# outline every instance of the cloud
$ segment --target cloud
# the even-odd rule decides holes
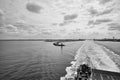
[[[53,27],[54,26],[58,25],[58,23],[52,23]]]
[[[3,34],[9,34],[7,35],[12,34],[17,34],[18,32],[17,27],[12,25],[13,24],[5,24],[4,26],[0,27],[0,33]]]
[[[76,23],[76,21],[72,20],[68,21],[65,21],[61,23],[57,24],[60,26],[63,26],[68,25],[72,23]]]
[[[51,32],[43,31],[42,30],[41,34],[46,35],[51,35],[52,33]]]
[[[0,9],[0,17],[3,16],[4,12]]]
[[[88,25],[93,25],[94,24],[94,20],[89,20],[88,23]]]
[[[116,30],[120,31],[120,24],[116,23],[112,23],[107,25],[111,27],[108,28],[108,30]]]
[[[64,21],[64,22],[59,24],[59,26],[64,26],[69,24],[69,22],[68,21]]]
[[[95,9],[92,7],[89,9],[88,8],[88,13],[89,11],[90,15],[94,16],[98,15],[99,12]]]
[[[113,0],[98,0],[100,4],[105,4],[112,1]]]
[[[103,15],[109,14],[114,10],[112,9],[108,9],[110,10],[106,10],[98,14],[98,16]]]
[[[16,24],[12,24],[18,28],[16,29],[23,30],[28,30],[32,28],[33,28],[33,26],[26,23],[14,23]]]
[[[4,27],[0,27],[0,32],[1,34],[5,33],[5,31]]]
[[[52,35],[54,32],[55,31],[51,28],[44,28],[40,30],[41,34],[44,35]],[[55,32],[55,34],[56,34],[56,33]]]
[[[26,9],[31,12],[36,13],[40,13],[40,11],[44,8],[39,5],[35,3],[27,3],[26,5]]]
[[[64,16],[64,20],[72,20],[78,17],[78,15],[77,14],[74,14],[70,15],[66,15]]]
[[[20,21],[17,22],[13,24],[6,24],[2,27],[0,28],[0,32],[6,34],[10,35],[9,34],[9,33],[12,34],[13,34],[13,33],[17,35],[17,34],[25,36],[23,35],[35,35],[40,33],[39,30],[36,25],[33,25],[23,22],[24,21],[20,22],[22,21],[18,22]]]
[[[99,16],[109,14],[114,10],[112,9],[107,9],[102,11],[98,11],[98,10],[93,8],[92,6],[89,10],[88,8],[88,12],[89,12],[91,16]]]
[[[36,25],[33,25],[25,23],[16,23],[12,25],[16,26],[20,33],[22,34],[22,31],[24,33],[25,32],[27,34],[37,34],[38,32]]]
[[[88,25],[97,25],[110,22],[113,20],[110,19],[97,19],[96,21],[90,20],[88,23]]]
[[[14,26],[10,24],[5,26],[4,27],[7,32],[13,32],[11,33],[18,32],[17,27]]]
[[[0,8],[0,27],[2,27],[4,23],[4,13]]]
[[[47,35],[51,35],[56,32],[53,31],[53,29],[47,29],[49,28],[44,29],[40,28],[40,25],[29,24],[22,20],[21,20],[17,21],[17,22],[12,24],[8,24],[4,25],[5,26],[0,28],[0,33],[5,34],[9,34],[7,35],[12,34],[13,36],[16,35],[25,36],[29,36],[38,35],[39,34],[40,35],[44,35],[42,36]]]
[[[99,23],[97,24],[102,23],[111,22],[113,20],[109,19],[98,19],[98,21],[97,19],[95,23]]]
[[[61,28],[60,33],[66,33],[66,29],[62,29]]]

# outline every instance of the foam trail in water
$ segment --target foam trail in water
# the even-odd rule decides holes
[[[77,67],[82,63],[78,60],[80,60],[80,56],[79,52],[81,51],[84,46],[83,44],[81,47],[82,48],[79,48],[76,55],[74,59],[76,59],[70,63],[73,64],[69,67],[66,67],[66,71],[67,73],[63,78],[62,76],[60,80],[66,80],[67,77],[67,79],[70,78],[74,78],[74,77],[76,74]],[[82,56],[81,57],[82,59]]]
[[[70,78],[74,79],[73,78],[75,77],[76,73],[77,67],[84,62],[85,62],[93,68],[99,69],[102,70],[112,71],[116,72],[120,72],[120,70],[114,61],[110,56],[109,54],[108,56],[109,52],[108,54],[107,49],[103,49],[104,47],[94,43],[93,41],[85,41],[83,45],[79,48],[75,57],[75,60],[71,62],[71,66],[70,67],[66,67],[66,70],[67,74],[63,77],[61,77],[61,80],[66,80],[67,77],[67,79]],[[111,53],[113,54],[113,52]],[[113,56],[115,55],[111,55]]]

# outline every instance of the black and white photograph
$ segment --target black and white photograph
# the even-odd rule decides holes
[[[120,80],[120,0],[0,0],[0,80]]]

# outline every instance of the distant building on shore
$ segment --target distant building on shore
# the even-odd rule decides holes
[[[115,39],[114,35],[113,38],[114,39]]]

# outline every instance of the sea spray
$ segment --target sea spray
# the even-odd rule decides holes
[[[118,67],[115,62],[111,59],[109,55],[107,55],[108,53],[107,51],[103,49],[103,46],[101,46],[97,44],[96,44],[92,41],[85,41],[83,45],[80,47],[76,53],[75,58],[74,56],[74,61],[71,61],[71,66],[67,67],[66,66],[66,70],[67,74],[63,77],[61,77],[61,80],[65,80],[69,79],[73,80],[72,79],[74,80],[75,77],[77,73],[76,73],[78,66],[84,62],[85,62],[93,68],[103,70],[111,71],[115,72],[119,72],[120,71]]]
[[[100,49],[104,51],[109,58],[113,61],[115,65],[113,66],[117,66],[115,67],[119,69],[113,70],[108,70],[111,71],[120,72],[120,56],[115,53],[115,52],[104,46],[100,44],[99,43],[99,47],[102,48]]]
[[[88,50],[87,54],[91,59],[90,60],[93,65],[96,69],[104,70],[108,71],[119,72],[120,70],[117,65],[112,58],[108,55],[110,53],[104,49],[103,48],[104,46],[96,44],[93,42],[88,42],[88,45],[85,46],[88,47],[84,50]],[[91,48],[91,50],[88,49]]]
[[[60,80],[73,79],[74,79],[75,75],[76,77],[77,72],[75,71],[77,71],[77,67],[81,64],[82,64],[82,62],[85,57],[85,55],[80,54],[80,53],[82,49],[82,47],[83,49],[85,44],[83,44],[78,50],[76,53],[75,58],[74,56],[74,61],[71,61],[71,66],[67,67],[66,67],[65,71],[66,69],[67,74],[63,77],[60,78]],[[82,58],[83,58],[83,59],[82,60]]]
[[[107,55],[116,63],[119,69],[120,69],[120,56],[111,50],[105,47],[101,47],[106,51],[107,51]],[[120,72],[120,71],[119,70],[119,72]]]

